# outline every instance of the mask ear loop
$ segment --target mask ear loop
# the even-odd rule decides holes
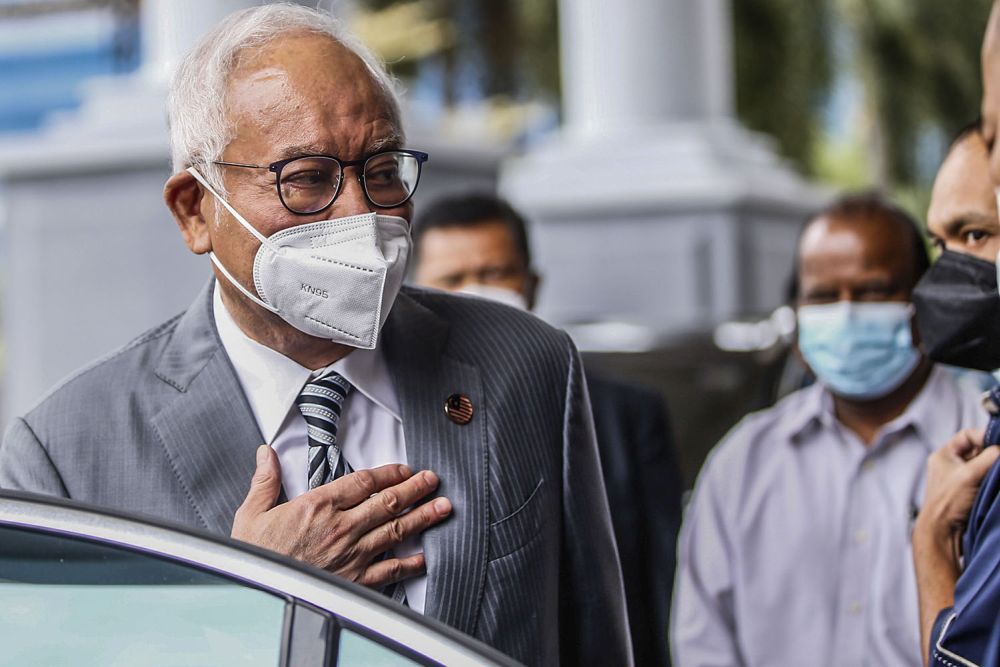
[[[193,165],[186,170],[197,179],[234,217],[242,226],[264,245],[274,252],[278,250],[267,237],[263,235],[250,224],[222,197],[221,197]]]
[[[225,199],[221,197],[193,165],[186,170],[217,199],[233,216],[237,221],[265,246],[277,254],[278,251],[268,238],[264,236],[245,220]],[[236,280],[217,257],[213,251],[209,251],[209,258],[231,284],[256,304],[273,313],[279,314],[278,309],[266,303]]]
[[[276,314],[279,314],[279,310],[264,302],[237,281],[223,265],[214,253],[210,251],[209,256],[214,265],[219,269],[232,285],[242,292],[245,296],[260,306]]]

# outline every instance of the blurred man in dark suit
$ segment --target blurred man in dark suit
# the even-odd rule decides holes
[[[636,664],[670,664],[666,636],[675,562],[675,544],[680,521],[682,480],[676,461],[666,410],[662,399],[655,391],[598,375],[588,370],[587,379],[599,450],[623,573]],[[533,268],[525,221],[510,205],[490,193],[448,196],[426,206],[414,225],[414,280],[419,285],[488,298],[524,310],[533,310],[540,277]]]

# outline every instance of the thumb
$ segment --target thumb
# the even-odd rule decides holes
[[[956,434],[952,439],[951,443],[953,451],[957,456],[964,460],[970,460],[980,453],[983,448],[983,442],[985,434],[985,429],[965,428]]]
[[[261,445],[256,451],[256,469],[251,481],[249,491],[241,507],[242,512],[253,516],[263,513],[275,506],[281,487],[281,473],[277,455],[268,445]]]
[[[973,458],[969,460],[968,464],[978,484],[1000,457],[1000,446],[989,446]]]

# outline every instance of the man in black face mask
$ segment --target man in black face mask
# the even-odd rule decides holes
[[[997,256],[1000,251],[1000,228],[993,182],[989,172],[989,152],[978,122],[965,129],[953,143],[935,181],[928,213],[928,233],[941,255],[914,290],[913,299],[922,345],[933,360],[961,367],[989,371],[1000,369],[1000,296],[997,289]],[[914,563],[918,581],[923,649],[931,654],[934,663],[964,664],[958,658],[985,664],[996,659],[996,643],[988,638],[998,610],[993,605],[998,590],[993,577],[982,575],[993,567],[986,539],[972,539],[981,545],[971,545],[969,533],[963,533],[971,512],[977,517],[988,517],[991,494],[985,494],[973,503],[980,481],[998,457],[998,447],[983,447],[983,431],[965,430],[932,455],[929,463],[927,495],[913,534]],[[963,550],[971,573],[960,578],[959,552]],[[974,518],[974,535],[988,533],[981,520]],[[956,581],[962,581],[962,590],[956,589]]]
[[[994,387],[986,404],[993,414],[986,431],[960,433],[929,458],[925,502],[913,531],[913,554],[918,583],[924,646],[934,664],[1000,666],[1000,466],[994,465],[1000,455],[1000,431],[1000,389]],[[1000,85],[1000,0],[994,0],[984,39],[982,53],[983,78],[982,125],[981,134],[988,153],[988,173],[996,192],[1000,193]],[[1000,329],[986,317],[982,335],[1000,338]],[[966,178],[982,178],[979,174],[967,174]]]
[[[916,288],[913,295],[917,322],[924,349],[933,360],[965,368],[990,371],[1000,368],[1000,337],[992,334],[1000,330],[1000,296],[997,289],[997,256],[1000,251],[1000,224],[993,187],[988,171],[989,155],[977,120],[961,132],[952,144],[935,180],[928,212],[928,234],[941,255]]]

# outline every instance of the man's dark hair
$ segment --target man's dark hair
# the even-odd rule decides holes
[[[501,198],[491,193],[479,192],[447,195],[439,198],[424,206],[416,218],[412,228],[415,255],[419,254],[420,242],[424,234],[433,229],[462,228],[476,227],[488,222],[500,221],[506,225],[526,267],[531,267],[531,256],[525,220],[511,205]]]
[[[801,227],[795,249],[793,271],[788,284],[788,301],[793,304],[798,300],[800,267],[799,249],[803,235],[813,224],[822,219],[853,220],[890,220],[896,222],[904,231],[908,238],[907,248],[902,250],[910,253],[913,270],[913,287],[930,267],[930,260],[926,243],[920,227],[914,218],[899,206],[874,191],[843,195],[828,206],[809,218]]]

